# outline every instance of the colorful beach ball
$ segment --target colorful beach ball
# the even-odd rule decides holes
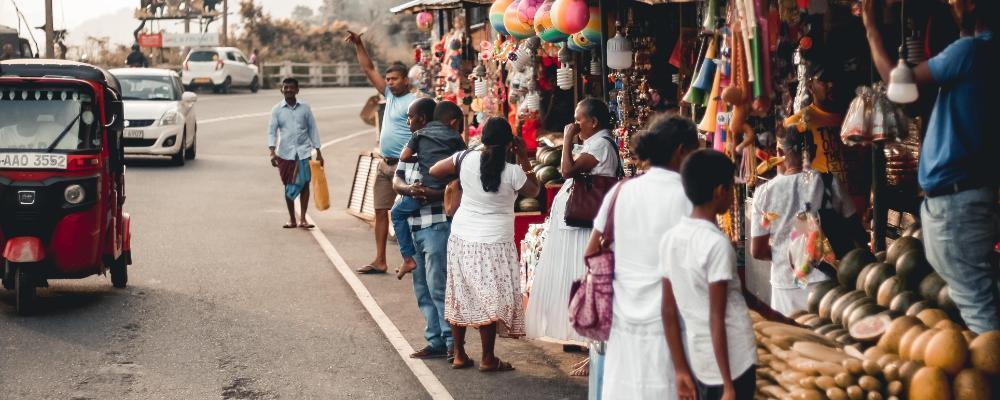
[[[585,0],[555,0],[550,13],[554,26],[563,33],[569,35],[579,32],[585,28],[590,18],[589,8]]]
[[[534,25],[534,19],[537,11],[543,3],[543,0],[521,0],[517,7],[518,11],[518,17],[521,22],[530,26]]]
[[[556,43],[564,41],[568,36],[554,27],[551,17],[551,9],[553,2],[550,0],[544,2],[538,9],[534,18],[534,28],[536,33],[541,40],[551,43]]]
[[[601,15],[598,7],[590,7],[589,12],[589,20],[587,24],[581,32],[587,40],[594,43],[598,43],[602,41],[601,26]]]
[[[570,37],[566,39],[565,46],[570,50],[576,52],[586,52],[587,50],[583,48],[576,44],[572,37]]]
[[[504,15],[506,10],[513,2],[513,0],[496,0],[489,9],[489,20],[492,27],[498,34],[504,35],[508,35],[504,22]]]
[[[433,15],[429,12],[422,12],[416,15],[416,24],[419,30],[425,32],[430,31],[433,25],[434,19]]]
[[[569,40],[579,47],[585,50],[588,50],[596,46],[599,42],[594,42],[589,40],[581,31],[577,33],[572,35]]]
[[[504,26],[509,34],[516,39],[525,39],[535,35],[533,28],[530,24],[526,24],[521,21],[518,16],[518,6],[522,0],[516,0],[506,8],[504,15]]]

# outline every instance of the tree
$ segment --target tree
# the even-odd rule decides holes
[[[313,9],[307,6],[301,5],[297,5],[293,10],[291,16],[293,20],[307,22],[305,23],[312,24],[316,22],[316,17],[315,13]]]

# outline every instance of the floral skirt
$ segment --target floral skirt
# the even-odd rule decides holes
[[[468,242],[453,235],[448,241],[447,270],[447,281],[445,297],[445,320],[457,326],[478,327],[496,322],[498,336],[515,338],[524,336],[525,330],[517,251],[513,242],[487,243]]]

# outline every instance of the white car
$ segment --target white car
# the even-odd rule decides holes
[[[197,97],[195,93],[185,92],[176,72],[164,69],[144,68],[121,68],[109,70],[120,82],[124,106],[125,126],[123,137],[123,147],[127,155],[153,155],[170,156],[175,165],[182,165],[188,160],[192,160],[196,157],[197,145],[197,122],[195,108]]]
[[[260,86],[259,72],[257,66],[250,63],[239,49],[231,47],[214,47],[210,48],[196,48],[191,50],[184,61],[181,77],[184,87],[193,92],[200,87],[211,87],[215,93],[229,93],[232,87],[244,87],[255,93],[259,90]]]

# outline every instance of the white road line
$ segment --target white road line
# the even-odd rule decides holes
[[[374,133],[375,129],[371,128],[372,129],[367,129],[357,132],[326,142],[321,145],[321,149],[325,149],[325,148],[335,144],[355,138],[367,134]]]
[[[333,265],[353,290],[355,294],[404,362],[433,399],[440,400],[453,400],[453,397],[430,370],[422,360],[410,358],[409,356],[414,350],[395,325],[380,307],[377,302],[355,273],[347,264],[322,231],[318,225],[310,232]],[[310,224],[316,225],[315,221],[308,215],[307,219]]]
[[[200,120],[197,122],[200,124],[207,124],[239,119],[258,117],[270,116],[272,112],[268,111],[266,112],[254,113],[215,118]],[[360,106],[356,104],[350,104],[348,105],[338,105],[319,107],[313,107],[312,110],[316,111],[333,109],[354,108],[360,108]]]

